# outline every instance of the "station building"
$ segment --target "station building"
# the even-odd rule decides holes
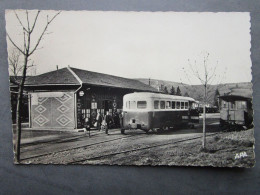
[[[82,128],[84,120],[87,116],[92,122],[95,118],[99,110],[101,114],[105,114],[108,110],[112,115],[116,112],[121,112],[123,105],[123,96],[126,94],[136,92],[158,92],[156,89],[137,80],[114,76],[70,67],[63,68],[36,76],[30,77],[25,81],[25,87],[28,94],[29,122],[30,127],[38,129],[63,129]]]

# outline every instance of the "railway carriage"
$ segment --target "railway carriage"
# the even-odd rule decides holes
[[[139,129],[143,130],[147,132],[155,129],[166,130],[172,127],[177,127],[184,124],[189,124],[193,125],[199,122],[199,113],[193,108],[193,104],[195,101],[193,98],[155,93],[141,92],[137,92],[128,94],[123,97],[123,115],[122,134],[127,129]]]
[[[250,129],[253,125],[253,114],[252,103],[252,99],[253,98],[239,95],[225,95],[219,97],[220,103],[220,126],[224,127],[227,126],[245,126]]]

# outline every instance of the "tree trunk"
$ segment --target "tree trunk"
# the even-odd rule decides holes
[[[203,134],[202,147],[205,148],[206,146],[206,105],[204,102],[203,111]]]
[[[204,99],[203,114],[203,133],[202,148],[205,149],[206,147],[206,104],[207,100],[206,102],[207,98],[207,86],[205,83],[204,88]]]
[[[24,59],[24,65],[23,70],[22,79],[19,85],[19,89],[17,98],[17,102],[16,119],[16,132],[15,149],[15,163],[19,163],[20,159],[20,154],[21,136],[21,108],[23,97],[24,83],[26,78],[26,74],[28,59],[28,55],[26,55]]]

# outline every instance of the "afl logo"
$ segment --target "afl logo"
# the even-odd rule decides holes
[[[113,105],[114,108],[118,105],[114,102]]]

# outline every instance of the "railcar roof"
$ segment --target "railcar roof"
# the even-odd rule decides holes
[[[124,97],[128,99],[133,98],[151,98],[168,99],[184,100],[191,101],[196,101],[193,98],[189,97],[180,96],[164,94],[157,93],[145,92],[133,92],[135,93],[131,93],[124,96]]]

